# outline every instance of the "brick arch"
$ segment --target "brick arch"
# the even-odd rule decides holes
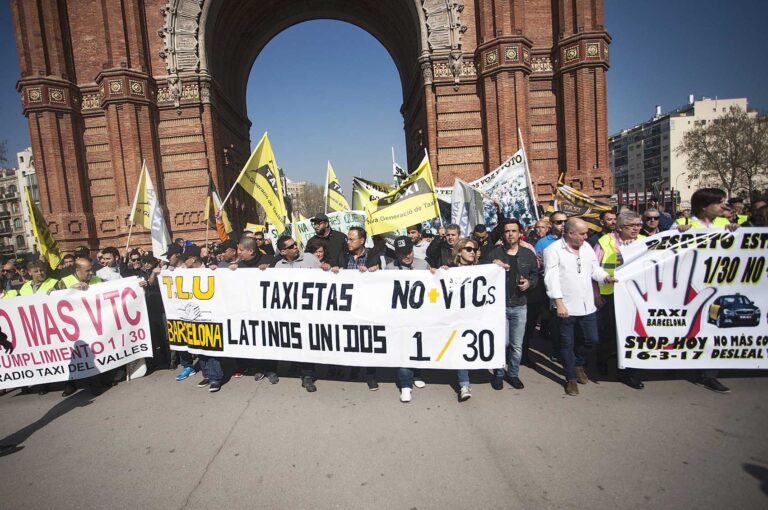
[[[201,214],[210,173],[221,189],[228,189],[248,156],[250,145],[245,93],[251,64],[270,39],[287,27],[310,19],[327,18],[350,22],[371,33],[388,50],[401,76],[404,128],[409,167],[414,167],[427,149],[439,185],[451,185],[456,176],[470,181],[493,169],[519,149],[518,129],[522,133],[536,190],[549,190],[561,171],[583,183],[585,193],[606,194],[612,187],[607,157],[606,73],[610,39],[603,24],[603,0],[170,0],[119,2],[91,0],[11,0],[21,73],[17,86],[29,125],[43,211],[63,248],[122,244],[128,232],[127,220],[142,161],[146,161],[156,188],[167,209],[166,218],[173,236],[202,240],[205,232]],[[132,239],[148,246],[148,235],[134,228]],[[241,198],[232,205],[248,215],[247,201]]]

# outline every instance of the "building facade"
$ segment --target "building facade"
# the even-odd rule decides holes
[[[426,149],[438,184],[451,185],[455,177],[470,181],[495,168],[525,143],[537,198],[544,203],[552,197],[559,172],[566,172],[566,183],[595,196],[609,195],[612,187],[608,161],[606,79],[610,38],[605,28],[603,0],[323,0],[265,0],[251,3],[220,0],[148,0],[133,2],[85,0],[11,0],[21,72],[17,86],[29,125],[42,206],[52,233],[65,249],[78,245],[119,245],[128,232],[129,211],[143,159],[147,164],[167,212],[172,237],[203,239],[205,226],[204,206],[209,171],[220,189],[229,189],[250,154],[249,123],[246,103],[247,82],[253,61],[272,38],[290,25],[314,19],[335,19],[353,23],[376,37],[393,57],[402,84],[404,129],[409,167],[414,169]],[[252,200],[238,190],[226,205],[237,225],[256,220]],[[148,234],[134,228],[133,239],[148,245]]]
[[[686,133],[692,129],[705,125],[728,112],[731,107],[736,106],[747,112],[748,107],[747,98],[727,99],[717,99],[703,98],[696,100],[693,96],[689,96],[688,104],[664,114],[658,106],[654,117],[644,123],[625,129],[609,138],[609,162],[613,173],[614,193],[639,193],[650,192],[656,182],[662,189],[679,191],[681,202],[687,202],[694,191],[699,187],[695,178],[691,181],[687,163],[687,157],[676,152]]]
[[[34,237],[30,218],[31,214],[26,200],[25,189],[29,189],[33,202],[39,207],[40,203],[36,172],[35,171],[33,156],[31,148],[28,148],[23,151],[17,153],[17,168],[16,172],[17,180],[17,188],[21,196],[21,207],[23,215],[25,241],[27,252],[31,253],[36,250],[36,241]]]
[[[18,187],[16,169],[0,169],[0,258],[6,259],[30,252],[31,247],[27,243],[24,225],[24,214],[22,204],[22,195]]]

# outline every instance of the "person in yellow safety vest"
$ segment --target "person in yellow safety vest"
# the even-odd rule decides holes
[[[15,297],[19,295],[17,290],[12,289],[2,292],[0,292],[0,299],[5,298]]]
[[[59,280],[47,277],[47,264],[39,260],[33,260],[28,263],[26,267],[31,279],[20,288],[18,294],[21,296],[42,293],[49,293],[57,288]]]
[[[33,260],[26,264],[26,267],[31,279],[24,284],[18,291],[18,296],[23,296],[37,294],[48,294],[57,288],[59,280],[47,277],[47,273],[48,267],[47,263],[40,260]],[[42,384],[36,388],[39,395],[43,395],[47,394],[50,388],[50,384]]]
[[[73,274],[66,276],[59,281],[58,289],[72,289],[87,290],[90,285],[95,285],[103,281],[93,273],[91,259],[84,257],[77,257],[74,264],[75,269]]]
[[[731,214],[730,221],[742,225],[748,221],[750,217],[746,214],[743,214],[745,209],[744,200],[740,197],[732,197],[728,200],[728,204],[731,208]]]
[[[616,231],[602,236],[595,247],[597,259],[603,269],[611,276],[615,274],[615,269],[624,262],[619,248],[646,237],[639,234],[642,224],[641,216],[633,211],[624,211],[617,216]],[[603,376],[608,374],[608,360],[610,356],[616,355],[617,349],[616,324],[614,301],[614,283],[604,283],[596,286],[595,300],[598,310],[598,323],[600,335],[600,342],[597,349],[598,369]],[[643,389],[644,385],[633,369],[619,369],[618,374],[619,381],[634,389]]]
[[[78,256],[75,260],[74,269],[74,273],[63,278],[59,282],[58,289],[72,289],[87,290],[89,286],[101,283],[101,279],[94,275],[92,269],[92,262],[88,257]],[[99,395],[103,390],[99,375],[88,377],[88,383],[92,394]],[[68,380],[62,393],[62,397],[66,397],[74,393],[77,389],[73,380]]]
[[[731,231],[738,229],[740,224],[718,221],[730,215],[730,208],[726,202],[726,192],[716,188],[703,188],[695,191],[691,198],[691,211],[696,221],[688,225],[673,225],[672,230],[683,232],[692,228],[699,229],[725,229]],[[699,370],[695,383],[717,393],[729,393],[731,390],[717,380],[718,370]]]

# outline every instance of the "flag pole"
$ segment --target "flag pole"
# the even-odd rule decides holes
[[[142,161],[142,167],[139,180],[138,180],[131,211],[129,221],[129,230],[127,238],[126,247],[125,251],[127,256],[128,250],[130,246],[130,241],[132,233],[132,229],[134,222],[134,215],[136,210],[139,192],[146,167],[146,161],[144,158]]]
[[[536,196],[535,188],[534,188],[531,176],[524,144],[523,142],[522,133],[520,128],[518,128],[518,135],[520,148],[522,149],[525,165],[526,173],[534,204],[533,205],[534,214],[537,222],[539,220],[538,203]]]
[[[324,211],[326,215],[328,211],[328,183],[330,175],[330,163],[331,162],[327,161],[327,166],[325,183],[324,190]]]

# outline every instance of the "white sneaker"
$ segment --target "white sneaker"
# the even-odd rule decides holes
[[[423,380],[419,378],[415,378],[414,381],[414,386],[417,388],[423,388],[427,385],[426,384]]]
[[[400,401],[404,403],[410,402],[411,400],[412,389],[410,388],[402,388],[401,390]]]
[[[459,400],[462,402],[467,400],[471,398],[471,390],[469,386],[461,386],[460,391]]]

